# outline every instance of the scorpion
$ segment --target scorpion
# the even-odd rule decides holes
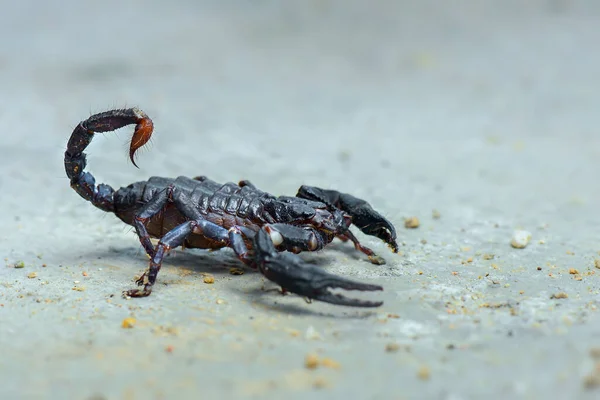
[[[84,151],[91,142],[95,133],[113,131],[131,125],[135,126],[129,149],[129,159],[137,167],[134,157],[137,151],[149,141],[154,129],[153,121],[139,108],[111,110],[95,114],[77,124],[70,137],[64,156],[64,166],[71,187],[84,199],[101,210],[115,214],[121,221],[134,228],[143,248],[150,259],[149,266],[136,282],[140,288],[123,291],[124,297],[144,297],[151,294],[165,256],[172,249],[178,247],[216,250],[227,247],[231,249],[239,260],[282,288],[282,293],[291,292],[303,297],[308,301],[316,300],[338,305],[358,307],[380,307],[384,302],[350,298],[331,290],[379,291],[384,289],[378,285],[358,282],[329,273],[305,261],[296,253],[320,250],[337,238],[344,242],[351,241],[356,250],[365,254],[373,264],[385,264],[385,260],[360,243],[350,229],[353,224],[365,234],[376,237],[386,243],[394,254],[398,252],[395,227],[365,201],[346,193],[304,185],[300,187],[295,197],[272,195],[257,188],[248,180],[220,184],[203,176],[192,178],[181,176],[176,178],[152,177],[146,181],[136,182],[115,191],[109,184],[96,184],[94,176],[84,170],[87,164]],[[155,246],[150,238],[159,239]]]

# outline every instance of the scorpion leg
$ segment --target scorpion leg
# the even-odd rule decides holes
[[[145,297],[151,294],[152,288],[156,281],[157,277],[162,265],[163,258],[171,249],[182,245],[187,236],[193,233],[197,234],[201,234],[216,241],[221,241],[226,244],[228,237],[228,231],[220,226],[203,219],[197,219],[183,223],[168,232],[161,238],[151,259],[149,268],[136,283],[140,286],[144,286],[143,289],[134,289],[123,292],[125,296],[134,297]]]
[[[148,220],[163,210],[166,204],[168,203],[173,191],[173,187],[169,187],[165,190],[162,190],[156,193],[135,215],[133,222],[140,241],[146,252],[150,258],[154,257],[155,250],[145,225]]]
[[[352,223],[356,226],[364,233],[368,235],[374,236],[382,240],[396,253],[398,250],[398,246],[396,242],[396,232],[393,224],[372,208],[370,204],[364,200],[355,197],[349,194],[342,193],[334,190],[329,190],[308,186],[303,186],[298,190],[297,197],[324,202],[328,207],[340,209],[349,214],[352,218]],[[352,240],[356,248],[369,256],[372,262],[377,264],[381,263],[382,259],[374,254],[373,251],[361,245],[355,237],[351,234],[346,233],[341,237]]]
[[[276,249],[267,225],[256,234],[253,239],[253,246],[254,260],[260,272],[268,279],[278,284],[285,290],[313,300],[317,300],[333,304],[358,307],[378,307],[384,303],[350,298],[332,293],[328,290],[337,288],[347,290],[370,291],[383,290],[382,286],[357,282],[328,273],[317,267],[306,263],[296,254],[280,252]]]
[[[342,235],[339,235],[338,238],[344,242],[349,240],[353,242],[355,249],[367,255],[372,264],[379,265],[383,265],[387,262],[383,258],[374,253],[374,251],[367,247],[361,244],[354,234],[349,230]]]

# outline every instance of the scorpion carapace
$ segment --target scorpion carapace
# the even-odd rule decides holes
[[[134,156],[137,150],[149,140],[153,131],[153,121],[142,111],[136,108],[109,111],[93,115],[76,126],[68,142],[64,162],[71,186],[80,196],[102,210],[113,213],[124,222],[134,227],[141,243],[150,258],[149,268],[136,282],[141,288],[124,291],[124,296],[143,297],[151,293],[165,255],[174,247],[214,249],[229,247],[243,263],[261,272],[265,277],[281,286],[284,293],[288,291],[312,299],[340,305],[360,307],[379,307],[383,302],[354,299],[332,293],[331,289],[367,291],[384,290],[381,286],[344,279],[305,262],[294,253],[320,250],[336,238],[352,242],[357,250],[367,255],[372,264],[384,264],[384,260],[359,242],[349,228],[353,224],[364,233],[382,239],[396,254],[398,250],[395,227],[365,201],[344,193],[302,185],[295,197],[285,196],[277,197],[262,191],[246,180],[235,183],[219,184],[203,176],[193,178],[179,177],[174,179],[155,177],[115,190],[109,185],[96,183],[91,173],[84,171],[86,164],[85,150],[96,132],[108,132],[130,125],[135,125],[129,156],[135,165]],[[150,237],[160,239],[155,247]]]

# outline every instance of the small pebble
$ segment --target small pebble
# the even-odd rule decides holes
[[[305,358],[305,367],[308,369],[315,369],[318,367],[319,363],[319,359],[317,355],[310,353],[312,354],[308,354]]]
[[[389,353],[397,352],[400,348],[399,344],[395,343],[388,343],[385,347],[385,351]]]
[[[205,276],[203,280],[204,283],[208,284],[212,284],[216,281],[215,280],[213,276]]]
[[[313,385],[315,389],[321,389],[325,388],[329,386],[329,382],[324,378],[322,377],[318,377],[314,380]]]
[[[431,371],[430,370],[427,366],[422,366],[418,371],[418,378],[422,380],[427,380],[429,379],[431,375]]]
[[[527,231],[520,230],[514,232],[510,243],[513,248],[522,249],[526,247],[529,243],[531,239],[531,233]]]
[[[323,358],[320,363],[323,367],[334,369],[339,369],[340,367],[340,363],[330,358],[326,358],[328,357],[324,358]]]
[[[597,363],[593,372],[586,376],[584,378],[583,384],[585,388],[589,390],[596,389],[600,388],[600,363]]]
[[[33,279],[37,277],[37,272],[31,272],[26,276],[30,279]]]
[[[243,270],[245,269],[241,268],[234,267],[229,270],[229,273],[232,275],[243,275],[245,271]]]
[[[417,228],[420,226],[420,222],[418,218],[413,216],[406,219],[404,224],[406,228],[413,229]]]
[[[320,340],[321,338],[321,336],[312,325],[308,327],[305,333],[305,338],[308,340]]]
[[[136,323],[136,319],[131,317],[127,317],[129,318],[125,318],[122,322],[122,328],[129,329],[133,328],[134,327]]]

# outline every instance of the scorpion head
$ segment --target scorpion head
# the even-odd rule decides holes
[[[312,202],[285,196],[282,196],[277,199],[270,199],[264,203],[264,210],[270,215],[274,222],[291,224],[296,225],[300,224],[313,218],[315,214],[315,208],[308,204]]]
[[[345,233],[349,228],[352,222],[352,217],[341,210],[328,210],[326,208],[316,209],[314,214],[309,223],[325,235],[333,237]]]
[[[295,197],[280,196],[271,206],[273,216],[279,221],[296,225],[307,225],[315,228],[322,233],[332,237],[337,235],[342,234],[348,230],[352,222],[352,217],[348,214],[338,209],[330,210],[326,204],[321,202]]]

